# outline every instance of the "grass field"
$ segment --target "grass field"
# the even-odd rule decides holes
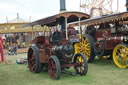
[[[15,60],[20,58],[21,57],[26,57],[26,54],[19,54],[16,56],[7,56],[7,59],[10,60],[11,60],[11,64],[7,65],[5,65],[5,63],[0,64],[0,85],[128,85],[128,69],[120,69],[115,66],[113,62],[114,61],[106,60],[98,60],[98,59],[94,61],[95,62],[89,64],[89,68],[88,72],[86,76],[75,76],[64,74],[61,75],[60,80],[54,80],[50,79],[49,75],[47,71],[42,71],[42,72],[37,74],[31,73],[27,67],[27,65],[19,65],[15,63]],[[72,68],[71,70],[73,70]]]

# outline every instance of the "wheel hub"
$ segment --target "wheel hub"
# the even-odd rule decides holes
[[[81,47],[81,51],[84,51],[85,49],[85,47]]]

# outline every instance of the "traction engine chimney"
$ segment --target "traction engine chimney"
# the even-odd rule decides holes
[[[66,3],[65,5],[65,0],[60,0],[60,12],[65,12],[66,10],[66,5],[65,7]]]
[[[128,12],[128,0],[126,0],[126,9]]]

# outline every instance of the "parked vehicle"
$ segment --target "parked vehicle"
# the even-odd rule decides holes
[[[75,28],[71,27],[67,27],[67,23],[74,22],[74,21],[83,20],[89,18],[89,15],[83,13],[77,12],[65,12],[63,13],[57,14],[57,15],[42,19],[36,21],[26,25],[27,26],[31,26],[33,27],[37,25],[40,25],[44,31],[44,35],[36,37],[32,42],[31,46],[29,47],[28,54],[28,66],[30,71],[36,73],[41,72],[41,69],[46,68],[48,68],[48,72],[51,78],[54,79],[59,79],[60,76],[62,71],[65,69],[69,69],[70,67],[74,67],[75,72],[71,74],[86,75],[88,70],[88,64],[86,58],[83,54],[79,52],[80,53],[75,54],[74,47],[75,44],[80,42],[80,40],[77,36],[77,35],[81,35],[81,33],[78,34],[78,32]],[[44,26],[48,26],[47,29],[45,29],[47,27],[43,27]]]
[[[85,27],[82,29],[83,33],[82,38],[80,43],[75,44],[75,52],[78,53],[83,53],[86,57],[88,61],[88,62],[92,62],[94,60],[95,56],[100,56],[98,57],[106,56],[110,55],[110,58],[113,58],[115,64],[120,68],[124,68],[128,67],[128,12],[125,12],[116,14],[108,15],[104,15],[100,17],[96,18],[89,19],[81,21],[79,24],[79,22],[75,22],[68,24],[71,25],[78,26],[80,23],[81,27]]]

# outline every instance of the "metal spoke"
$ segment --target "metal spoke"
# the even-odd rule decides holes
[[[32,66],[32,70],[35,70],[35,64]]]

